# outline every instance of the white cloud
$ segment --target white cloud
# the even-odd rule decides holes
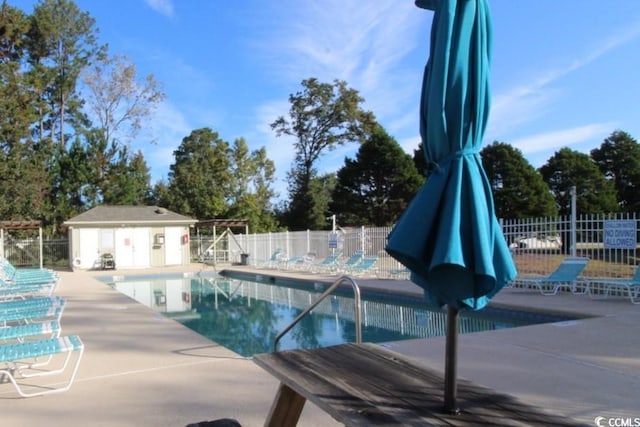
[[[399,145],[402,147],[405,152],[413,156],[414,152],[419,146],[422,140],[421,135],[415,135],[417,136],[402,139],[398,141]]]
[[[253,43],[261,54],[264,70],[286,86],[289,94],[301,90],[300,81],[313,76],[324,82],[331,82],[335,79],[345,80],[350,88],[356,89],[365,100],[364,108],[374,112],[379,120],[393,136],[404,137],[405,126],[413,122],[411,137],[417,136],[419,100],[421,88],[423,66],[402,65],[419,42],[428,45],[428,39],[419,41],[417,35],[422,25],[428,25],[430,16],[419,9],[411,2],[407,3],[390,0],[363,3],[349,0],[329,0],[321,2],[292,2],[271,4],[272,12],[265,15],[276,16],[273,22],[261,24],[269,26],[264,37]],[[256,122],[260,124],[263,140],[267,141],[267,149],[281,178],[290,169],[294,155],[292,138],[276,138],[268,125],[278,116],[288,114],[289,102],[270,102],[258,108]],[[353,143],[326,153],[317,166],[320,173],[335,171],[342,166],[345,155],[353,156],[357,148]],[[421,61],[427,61],[426,55]]]
[[[495,140],[524,124],[532,122],[546,115],[565,91],[555,85],[564,77],[590,64],[618,47],[635,39],[640,36],[640,26],[633,26],[617,32],[607,39],[601,41],[589,47],[586,55],[575,58],[565,65],[547,71],[536,71],[536,76],[527,84],[512,88],[493,96],[490,121],[486,132],[487,140]],[[530,138],[536,139],[536,135]]]
[[[288,101],[276,101],[259,105],[255,111],[256,117],[255,121],[256,125],[252,134],[247,135],[247,140],[253,150],[264,146],[270,160],[273,161],[276,169],[276,181],[273,189],[280,194],[280,198],[285,199],[287,186],[286,179],[286,174],[291,168],[294,157],[294,144],[295,140],[292,136],[283,135],[278,138],[270,126],[279,116],[286,115],[290,106]]]
[[[174,8],[172,0],[145,0],[146,4],[152,9],[157,12],[168,17],[173,16]]]
[[[290,87],[309,77],[315,77],[322,81],[344,80],[353,88],[358,90],[366,100],[368,108],[383,116],[388,112],[394,113],[408,96],[413,99],[420,90],[422,69],[402,69],[402,63],[421,41],[428,45],[428,40],[419,41],[417,35],[422,25],[426,25],[425,14],[411,3],[399,3],[393,0],[366,2],[343,0],[329,0],[322,2],[290,2],[272,5],[272,14],[276,17],[265,32],[265,36],[254,42],[261,53],[265,70],[278,80]]]
[[[611,131],[615,127],[615,123],[596,123],[583,126],[566,129],[534,135],[516,140],[511,142],[512,145],[522,151],[523,154],[531,154],[558,149],[593,140],[603,140]]]
[[[169,167],[174,162],[174,157],[173,153],[181,143],[183,138],[189,135],[192,130],[194,129],[180,110],[170,102],[164,101],[158,107],[154,115],[151,125],[156,143],[153,147],[145,147],[145,157],[152,172],[152,183],[162,179],[166,180]]]

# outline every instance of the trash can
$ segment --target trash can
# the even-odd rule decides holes
[[[249,254],[247,253],[241,253],[240,256],[241,257],[240,264],[243,265],[249,265],[248,258],[249,258]]]

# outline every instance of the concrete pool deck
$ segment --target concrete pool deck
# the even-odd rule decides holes
[[[203,270],[200,264],[188,267],[106,272],[62,272],[60,285],[56,293],[68,301],[62,320],[63,334],[79,334],[85,342],[86,350],[75,382],[69,391],[35,398],[21,399],[10,384],[0,384],[0,411],[3,426],[181,426],[200,421],[227,417],[236,419],[244,426],[262,426],[277,388],[277,382],[249,359],[243,358],[121,294],[95,278],[100,275],[128,275]],[[640,307],[622,298],[593,301],[588,296],[568,295],[543,296],[535,292],[505,289],[494,299],[497,304],[588,315],[593,317],[573,321],[461,335],[459,339],[459,376],[539,406],[551,412],[568,416],[593,426],[595,417],[640,418]],[[444,369],[444,338],[389,343],[388,347],[436,369]],[[356,278],[359,286],[421,294],[421,290],[409,281]],[[338,424],[315,406],[306,404],[300,422],[300,426],[330,426]],[[295,276],[316,281],[332,281],[331,277],[314,274],[251,268],[246,266],[218,267],[275,276]]]

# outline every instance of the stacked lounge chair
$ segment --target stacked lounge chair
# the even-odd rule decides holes
[[[62,336],[61,317],[67,301],[63,298],[52,294],[59,280],[57,273],[44,269],[17,270],[5,259],[0,259],[0,381],[12,384],[20,396],[29,397],[65,391],[71,387],[77,373],[84,350],[84,346],[79,336],[75,335]],[[41,384],[39,378],[52,375],[61,375],[67,378],[54,386]]]
[[[59,277],[58,273],[48,269],[18,269],[11,264],[8,260],[0,257],[0,298],[11,298],[12,294],[21,296],[42,294],[51,295],[55,290],[59,282]]]

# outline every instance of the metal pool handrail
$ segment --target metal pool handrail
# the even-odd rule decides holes
[[[345,281],[350,283],[354,292],[354,318],[356,337],[356,343],[362,343],[361,318],[361,303],[360,290],[356,282],[350,276],[343,276],[339,278],[331,285],[308,307],[302,312],[281,332],[277,335],[274,341],[274,351],[277,351],[279,340],[288,332],[304,317],[329,295],[340,285]]]

